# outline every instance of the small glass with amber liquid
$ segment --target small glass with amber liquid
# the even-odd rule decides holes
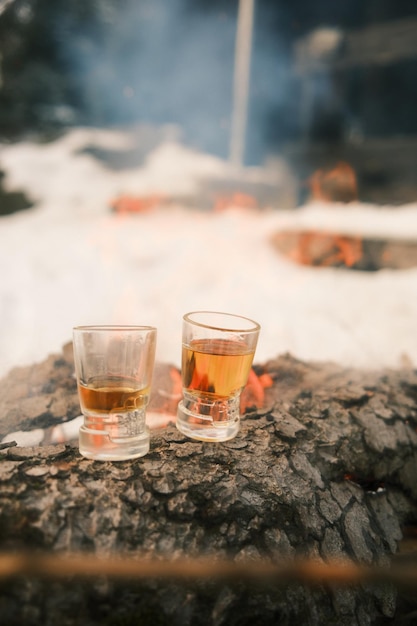
[[[137,458],[145,455],[149,451],[150,437],[146,422],[146,409],[149,399],[156,347],[156,329],[152,327],[124,326],[84,326],[74,328],[74,357],[80,405],[85,420],[79,431],[79,448],[82,455],[90,459],[115,461]]]
[[[247,381],[253,360],[260,329],[259,324],[244,317],[223,313],[201,311],[188,313],[183,319],[182,366],[183,398],[178,407],[176,426],[182,433],[192,438],[205,441],[225,441],[234,437],[240,429],[240,395]]]

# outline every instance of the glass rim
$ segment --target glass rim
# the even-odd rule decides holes
[[[73,332],[98,331],[98,332],[103,331],[109,332],[116,331],[157,331],[157,327],[146,325],[79,325],[73,327]]]
[[[248,333],[258,332],[261,328],[260,324],[250,318],[240,315],[232,313],[229,313],[218,311],[198,310],[196,311],[192,311],[183,315],[183,320],[203,328],[227,332]],[[238,328],[232,327],[228,328],[210,323],[201,322],[191,318],[190,316],[202,314],[217,316],[215,315],[222,316],[244,320],[251,323],[253,326],[249,328]]]

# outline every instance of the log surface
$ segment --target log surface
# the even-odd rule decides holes
[[[346,369],[331,363],[304,363],[285,355],[258,367],[259,372],[268,372],[274,381],[263,408],[246,412],[238,437],[222,444],[195,442],[183,437],[173,425],[153,432],[150,454],[136,461],[112,463],[94,462],[81,457],[75,444],[5,448],[0,451],[0,549],[5,550],[32,549],[58,553],[83,551],[101,556],[146,554],[175,560],[190,557],[228,558],[243,563],[289,558],[315,558],[322,562],[345,557],[361,564],[386,567],[398,551],[404,528],[417,523],[417,373],[412,370],[370,372]],[[301,624],[394,624],[400,600],[396,588],[388,584],[347,587],[301,584],[289,581],[287,585],[222,582],[211,580],[181,581],[118,581],[105,576],[85,582],[73,577],[66,582],[33,578],[3,581],[0,587],[0,603],[8,624],[138,624],[143,623],[192,625]],[[1,436],[18,429],[47,428],[79,413],[69,347],[60,355],[51,356],[42,364],[13,371],[3,381]]]

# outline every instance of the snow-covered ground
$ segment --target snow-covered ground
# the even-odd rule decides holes
[[[309,205],[295,211],[281,209],[277,204],[264,211],[232,209],[216,214],[172,203],[145,214],[119,216],[111,212],[108,205],[116,195],[160,193],[181,197],[195,194],[202,179],[228,177],[228,165],[213,156],[195,153],[174,140],[164,141],[151,150],[142,166],[116,172],[82,150],[88,144],[116,150],[130,147],[128,133],[78,128],[53,143],[40,145],[28,142],[0,146],[0,169],[5,171],[7,190],[22,190],[38,204],[34,209],[0,218],[0,376],[12,367],[40,361],[71,339],[73,325],[108,323],[151,324],[158,327],[158,360],[180,364],[181,316],[189,310],[208,309],[239,313],[257,320],[262,326],[255,362],[262,362],[286,351],[304,360],[329,360],[362,367],[401,366],[405,359],[417,366],[417,269],[368,273],[337,269],[300,267],[280,256],[268,242],[270,234],[282,228],[314,227],[364,235],[392,236],[417,239],[417,204],[400,207],[376,207],[368,205]],[[255,178],[263,173],[249,169],[244,176]]]

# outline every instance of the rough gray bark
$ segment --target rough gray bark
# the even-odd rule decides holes
[[[172,426],[153,432],[150,454],[133,462],[103,463],[83,459],[74,445],[2,449],[0,457],[0,545],[1,549],[34,548],[55,552],[85,550],[99,555],[152,553],[161,557],[226,556],[238,561],[290,557],[315,557],[325,561],[338,556],[377,566],[387,565],[398,550],[403,527],[417,523],[417,373],[411,370],[374,372],[344,369],[333,364],[307,364],[285,355],[258,368],[271,374],[275,384],[268,390],[264,409],[246,413],[239,436],[223,444],[199,443],[186,439]],[[307,624],[311,625],[393,624],[398,605],[397,591],[390,585],[343,587],[289,583],[285,586],[220,583],[213,581],[124,583],[103,577],[98,580],[44,581],[30,578],[1,584],[0,604],[6,624],[160,624],[185,625]],[[50,357],[45,363],[13,372],[2,382],[1,434],[20,428],[46,427],[79,414],[69,345],[62,355]]]

